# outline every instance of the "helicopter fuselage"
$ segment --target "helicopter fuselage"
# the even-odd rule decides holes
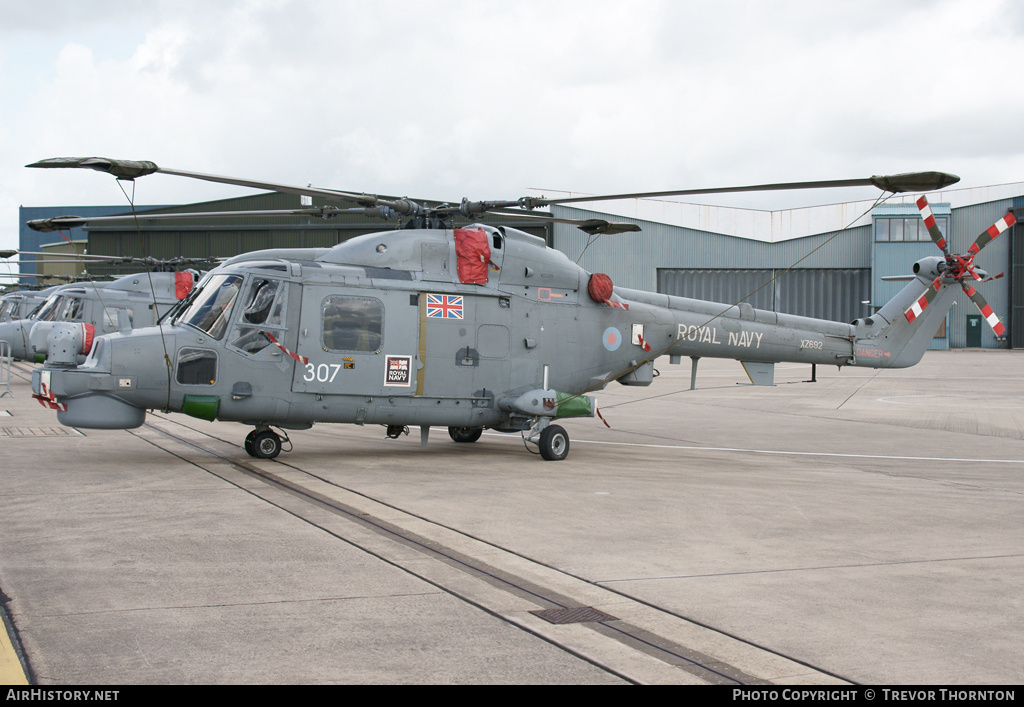
[[[517,431],[536,420],[595,414],[595,403],[587,394],[615,381],[628,385],[650,385],[657,356],[724,357],[742,361],[754,384],[771,384],[773,363],[783,361],[842,365],[903,366],[915,361],[899,358],[911,335],[896,336],[906,326],[895,320],[931,275],[925,273],[872,319],[846,324],[620,288],[593,287],[595,278],[538,238],[517,230],[476,225],[466,231],[476,238],[477,251],[458,245],[458,230],[393,231],[358,237],[330,249],[264,251],[238,256],[210,273],[161,325],[99,336],[79,366],[76,333],[67,328],[63,353],[53,353],[33,377],[34,391],[56,407],[62,424],[80,427],[128,428],[143,424],[147,408],[182,412],[199,418],[237,421],[263,428],[303,429],[320,422],[479,429]]]

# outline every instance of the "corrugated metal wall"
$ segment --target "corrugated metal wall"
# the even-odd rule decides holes
[[[588,271],[606,273],[620,286],[732,304],[745,299],[758,308],[845,322],[871,313],[861,302],[870,299],[871,227],[867,226],[774,243],[727,236],[658,223],[639,221],[642,232],[594,238],[569,225],[555,224],[553,245]],[[560,218],[609,218],[601,213],[575,208],[553,207],[552,212]],[[786,270],[790,271],[767,286],[778,273]]]
[[[871,313],[870,306],[862,304],[870,298],[871,277],[869,269],[792,269],[787,271],[766,269],[752,270],[735,270],[667,269],[659,268],[657,291],[667,294],[732,304],[746,301],[756,308],[836,321],[848,322]]]
[[[852,228],[833,238],[834,232],[774,243],[768,243],[645,221],[637,221],[643,232],[591,237],[569,224],[554,224],[553,245],[589,272],[607,273],[617,285],[649,291],[657,290],[657,269],[714,270],[725,269],[742,270],[801,268],[822,269],[869,269],[871,260],[871,226]],[[552,214],[562,218],[609,218],[606,214],[569,207],[552,207]]]

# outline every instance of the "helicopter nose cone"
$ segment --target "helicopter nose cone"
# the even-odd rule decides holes
[[[58,423],[66,426],[90,429],[133,429],[139,427],[145,422],[146,410],[134,406],[120,399],[108,395],[96,394],[65,400],[66,410],[57,410]]]
[[[42,404],[57,411],[58,422],[66,426],[88,429],[135,429],[145,422],[146,410],[108,392],[98,392],[87,390],[91,381],[75,375],[75,369],[50,368],[48,364],[31,372],[33,396]]]

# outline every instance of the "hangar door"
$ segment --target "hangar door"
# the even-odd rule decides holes
[[[658,269],[657,276],[658,292],[670,295],[734,304],[744,301],[759,309],[836,321],[848,322],[871,314],[871,308],[863,303],[871,298],[869,269],[814,269],[806,268],[786,271],[775,269]]]

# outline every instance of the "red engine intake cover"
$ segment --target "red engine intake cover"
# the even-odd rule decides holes
[[[95,336],[95,327],[91,324],[87,323],[83,323],[83,335],[81,347],[81,354],[88,355],[91,350]]]
[[[588,293],[592,300],[599,303],[605,303],[611,298],[613,291],[613,284],[611,279],[608,275],[601,273],[595,273],[591,275],[588,284]]]

